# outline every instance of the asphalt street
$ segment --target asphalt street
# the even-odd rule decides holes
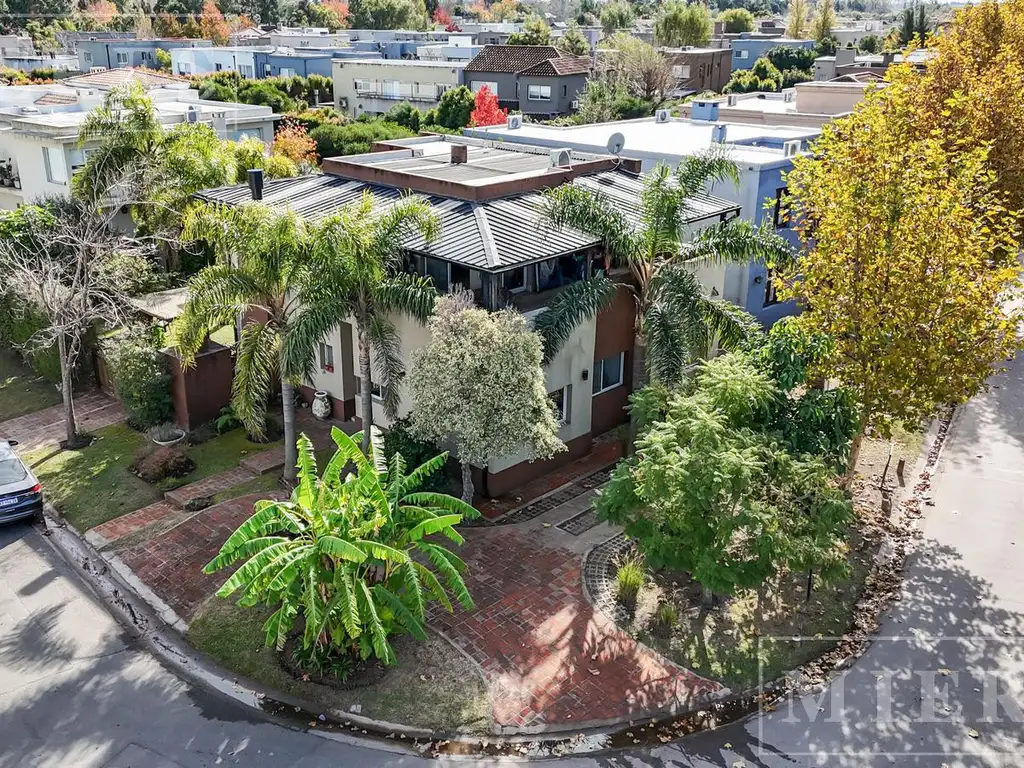
[[[909,562],[903,597],[885,618],[880,635],[864,656],[822,695],[798,700],[761,717],[665,746],[561,759],[564,766],[725,766],[732,768],[759,766],[1024,766],[1024,467],[1024,363],[1016,362],[991,388],[958,412],[944,451],[918,549]],[[36,528],[18,524],[0,529],[0,766],[108,766],[112,768],[164,768],[225,765],[314,767],[421,766],[430,761],[284,727],[221,695],[180,680],[131,638]],[[455,765],[517,763],[460,758],[438,761]]]

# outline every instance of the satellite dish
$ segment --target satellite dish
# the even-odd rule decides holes
[[[616,132],[609,137],[607,144],[607,149],[609,153],[616,156],[620,154],[624,148],[625,138],[621,132]]]

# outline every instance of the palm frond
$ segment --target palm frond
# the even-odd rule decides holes
[[[689,198],[704,192],[708,185],[725,181],[729,181],[735,186],[739,184],[739,171],[735,162],[731,159],[729,151],[725,146],[719,146],[687,157],[681,161],[675,172],[675,177],[685,197]]]
[[[264,433],[266,424],[266,407],[271,389],[271,382],[278,369],[278,352],[279,336],[270,323],[250,322],[243,327],[238,345],[234,378],[232,384],[232,404],[236,413],[251,434],[261,437]]]
[[[234,324],[249,307],[260,302],[260,297],[264,295],[262,286],[258,285],[247,273],[234,269],[227,265],[214,265],[203,270],[189,280],[188,298],[179,317],[174,320],[170,327],[168,342],[177,349],[186,365],[191,363],[210,332],[226,325]]]
[[[428,243],[436,239],[440,232],[440,220],[428,201],[418,195],[406,195],[396,202],[389,205],[374,218],[373,225],[372,247],[375,253],[380,254],[389,268],[388,272],[396,272],[397,261],[404,243],[414,236],[422,237]]]
[[[401,273],[391,277],[381,284],[375,295],[375,304],[377,308],[386,312],[396,312],[406,314],[424,323],[428,321],[434,310],[434,305],[438,294],[430,278],[406,273]]]
[[[571,284],[554,297],[548,304],[547,309],[535,318],[533,327],[542,339],[544,350],[543,362],[548,363],[554,358],[580,324],[590,318],[594,317],[614,300],[617,289],[616,283],[601,275]]]
[[[703,231],[682,247],[681,256],[684,260],[704,260],[712,264],[735,263],[743,264],[752,261],[762,261],[772,265],[790,263],[794,257],[793,250],[787,241],[767,225],[757,226],[745,219],[735,219]]]
[[[373,362],[381,392],[381,397],[385,412],[392,419],[396,418],[401,399],[400,387],[405,374],[405,369],[401,353],[402,348],[401,337],[394,323],[384,313],[374,312],[369,316],[366,331],[374,352]]]
[[[573,228],[599,238],[615,263],[624,263],[638,250],[636,237],[632,226],[621,210],[604,195],[573,184],[566,184],[545,192],[542,208],[544,218],[556,228]]]

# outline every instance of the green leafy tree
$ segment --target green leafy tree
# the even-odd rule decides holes
[[[758,590],[758,599],[781,574],[813,569],[822,579],[831,580],[846,572],[846,533],[852,516],[850,502],[833,483],[834,473],[821,459],[793,453],[762,427],[783,396],[773,381],[742,355],[733,353],[703,364],[694,393],[670,395],[665,415],[650,425],[638,442],[636,456],[619,464],[597,503],[600,517],[624,526],[651,567],[686,571],[705,589],[705,602],[713,594],[733,595],[740,591]]]
[[[833,32],[837,25],[836,13],[834,0],[818,0],[815,13],[812,19],[810,30],[810,35],[813,40],[820,41],[832,38]]]
[[[103,342],[103,358],[111,373],[117,393],[131,426],[137,429],[146,429],[171,421],[173,414],[173,404],[171,396],[171,377],[168,359],[162,355],[158,346],[162,335],[152,328],[143,326],[130,326]]]
[[[623,0],[613,0],[613,2],[605,3],[602,7],[600,14],[600,22],[605,34],[611,34],[619,30],[631,30],[635,17],[632,6]]]
[[[791,39],[803,39],[808,26],[808,18],[810,14],[810,7],[807,0],[789,0],[787,9],[786,26],[786,36]]]
[[[169,52],[163,49],[157,49],[155,52],[155,60],[158,69],[166,72],[170,72],[172,67],[172,58]]]
[[[702,46],[710,42],[713,29],[713,23],[707,7],[701,2],[687,3],[682,0],[671,0],[662,6],[656,18],[655,27],[655,36],[659,45],[671,47]]]
[[[507,44],[512,45],[549,45],[551,41],[551,30],[548,24],[539,16],[534,16],[525,23],[521,32],[511,34],[508,39]]]
[[[590,50],[590,43],[580,30],[579,26],[575,21],[571,21],[562,36],[558,38],[555,42],[556,47],[565,54],[577,56],[587,55]]]
[[[408,0],[354,0],[350,4],[352,27],[358,29],[424,29],[428,21],[425,5],[422,1]]]
[[[1006,210],[995,173],[986,166],[987,146],[951,153],[937,131],[915,139],[914,116],[899,88],[887,88],[871,95],[850,115],[825,127],[813,157],[798,158],[788,178],[793,215],[806,251],[792,267],[793,279],[781,281],[781,296],[800,300],[808,308],[799,321],[810,330],[831,337],[835,351],[819,365],[819,375],[841,381],[862,405],[861,420],[849,464],[852,473],[864,429],[870,424],[887,437],[893,420],[915,425],[946,404],[964,402],[982,387],[996,365],[1018,347],[1019,308],[1007,302],[1019,294],[1018,233],[1015,215]]]
[[[444,453],[408,472],[400,453],[385,461],[377,446],[364,456],[355,441],[335,427],[331,432],[338,449],[319,477],[312,442],[303,434],[298,441],[299,473],[297,486],[288,501],[258,501],[253,514],[224,543],[219,553],[203,570],[208,573],[241,564],[216,593],[223,598],[241,591],[240,605],[251,606],[261,603],[276,608],[264,626],[267,645],[282,649],[297,619],[302,618],[302,646],[319,654],[335,653],[377,659],[388,666],[398,663],[390,639],[404,632],[425,641],[428,602],[435,600],[451,612],[453,599],[469,610],[474,606],[463,577],[467,565],[435,537],[442,536],[458,545],[465,541],[454,527],[464,519],[480,516],[474,508],[446,494],[417,491],[424,479],[444,466]]]
[[[312,359],[323,334],[313,335],[295,317],[301,312],[312,312],[322,308],[328,299],[322,287],[328,276],[310,267],[308,234],[302,222],[293,214],[279,212],[259,202],[233,208],[203,205],[190,209],[184,227],[184,239],[205,244],[214,251],[218,263],[203,269],[189,281],[189,297],[179,317],[172,323],[169,338],[185,365],[191,365],[212,331],[242,321],[232,385],[232,407],[251,435],[265,435],[267,402],[271,395],[274,378],[280,380],[285,444],[285,479],[295,479],[296,443],[294,387],[308,370],[301,362]]]
[[[421,124],[422,113],[408,102],[403,102],[390,109],[386,116],[386,120],[402,126],[414,132],[418,132]]]
[[[310,138],[314,140],[317,154],[322,160],[330,157],[369,153],[374,142],[390,139],[413,137],[415,133],[407,127],[388,121],[376,120],[372,122],[354,122],[342,124],[327,123],[314,128],[310,133]]]
[[[725,32],[730,33],[740,33],[753,31],[754,27],[754,17],[752,13],[745,8],[734,8],[723,11],[719,16],[719,20],[725,23]]]
[[[450,129],[460,129],[469,126],[471,113],[475,107],[475,95],[467,86],[459,86],[445,91],[440,100],[437,111],[437,124]]]
[[[814,50],[785,45],[779,45],[768,49],[763,55],[775,68],[781,72],[788,70],[804,70],[813,74],[814,61],[816,57]]]
[[[473,494],[472,466],[486,467],[490,462],[525,450],[530,459],[547,458],[566,448],[557,436],[558,426],[545,386],[542,364],[543,351],[541,338],[531,330],[522,314],[510,309],[492,313],[474,306],[472,294],[453,294],[439,299],[429,325],[431,336],[429,343],[415,352],[409,381],[415,431],[425,438],[440,443],[453,445],[462,467],[463,501],[472,502]]]
[[[760,57],[749,70],[737,70],[732,73],[729,81],[723,89],[725,93],[775,92],[782,90],[784,79],[783,74],[765,57]]]
[[[881,41],[876,35],[870,34],[861,38],[858,42],[859,50],[867,54],[875,54],[880,52],[882,46]]]
[[[378,206],[371,194],[366,193],[358,200],[316,224],[312,234],[312,256],[318,273],[328,277],[322,302],[300,309],[293,325],[301,330],[298,340],[313,336],[318,340],[350,317],[354,321],[358,351],[359,413],[364,428],[363,448],[368,451],[373,420],[373,388],[378,385],[385,412],[390,418],[396,418],[400,399],[400,386],[405,373],[401,352],[401,340],[392,318],[400,313],[425,323],[433,311],[436,292],[429,280],[402,272],[403,245],[416,237],[428,244],[439,233],[439,221],[428,203],[420,197],[408,196],[386,207]],[[313,373],[314,357],[308,354],[304,342],[293,346],[286,342],[283,351],[289,367],[308,377]]]
[[[632,389],[642,389],[650,376],[665,384],[679,383],[688,365],[709,355],[716,342],[726,350],[743,342],[753,330],[753,319],[736,305],[707,296],[692,271],[694,260],[717,263],[783,259],[789,251],[785,241],[773,232],[754,228],[748,220],[735,219],[707,229],[685,243],[682,236],[688,200],[714,182],[738,182],[737,167],[722,153],[710,152],[686,158],[674,172],[662,163],[648,175],[638,207],[640,226],[635,228],[625,214],[605,196],[576,185],[565,185],[547,193],[546,217],[557,227],[568,226],[601,237],[609,265],[628,267],[632,279],[617,284],[603,275],[573,284],[552,300],[547,311],[538,317],[534,325],[545,341],[545,359],[550,360],[582,319],[592,316],[621,290],[630,292],[635,302]]]

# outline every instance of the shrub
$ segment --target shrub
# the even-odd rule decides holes
[[[273,154],[263,158],[263,168],[268,178],[273,179],[294,177],[299,175],[300,171],[297,165],[290,159],[283,155]]]
[[[405,127],[414,132],[419,131],[421,124],[421,114],[419,110],[407,102],[403,102],[393,107],[387,114],[385,118],[389,121]]]
[[[293,662],[300,670],[335,679],[339,682],[345,682],[354,672],[358,658],[355,654],[341,649],[326,647],[316,644],[306,647],[297,642],[291,652]]]
[[[616,596],[621,602],[629,604],[635,603],[638,593],[645,583],[646,577],[642,559],[633,555],[623,561],[616,572]]]
[[[383,451],[389,461],[397,453],[401,454],[409,468],[413,469],[436,456],[438,452],[436,446],[429,442],[414,437],[412,433],[412,420],[408,416],[394,421],[383,437]],[[436,492],[446,492],[451,484],[443,468],[427,476],[420,487],[425,491]]]
[[[812,49],[799,48],[794,46],[780,45],[768,49],[763,55],[775,67],[781,71],[795,69],[813,71],[814,61],[817,53]]]
[[[156,329],[143,326],[133,326],[103,342],[103,355],[130,425],[137,429],[144,429],[168,421],[174,412],[170,388],[171,377],[168,361],[158,350],[159,334]]]
[[[158,447],[151,449],[146,449],[137,455],[130,466],[130,470],[136,475],[148,483],[156,483],[169,478],[180,478],[187,475],[195,469],[195,462],[185,454],[183,450],[177,447]]]
[[[26,344],[35,334],[46,326],[46,321],[36,309],[13,296],[0,296],[0,342],[11,347],[19,347]],[[52,382],[57,383],[61,381],[60,362],[56,344],[46,348],[34,347],[21,353],[25,362],[35,373]],[[80,363],[90,356],[79,354]]]
[[[722,12],[719,16],[719,20],[725,22],[725,33],[732,33],[751,32],[754,27],[754,18],[752,13],[745,8],[733,8]]]
[[[287,158],[298,166],[305,164],[316,164],[316,143],[310,138],[307,127],[290,119],[286,119],[283,126],[276,132],[271,149],[272,155],[279,155]]]
[[[436,123],[451,129],[460,129],[468,126],[472,112],[475,107],[475,96],[469,88],[463,85],[446,91],[442,96],[438,106]]]
[[[666,629],[670,629],[674,627],[678,624],[678,611],[674,603],[668,602],[663,602],[658,607],[655,614],[655,623],[661,628]]]
[[[312,132],[316,128],[326,124],[341,125],[346,122],[344,115],[333,107],[318,107],[288,114],[287,119],[280,126],[278,132],[284,129],[289,123],[301,126],[308,132]]]
[[[415,133],[404,127],[388,121],[373,120],[369,122],[356,122],[343,125],[324,125],[315,129],[310,135],[316,144],[318,156],[322,159],[335,156],[351,155],[368,152],[374,142],[390,139],[413,137]]]
[[[109,255],[100,262],[97,271],[99,279],[116,286],[130,296],[136,296],[167,288],[167,274],[158,273],[152,261],[138,254],[116,252]]]
[[[220,435],[238,428],[242,426],[242,422],[231,405],[228,405],[221,409],[220,415],[215,421],[215,426],[216,430]]]
[[[809,71],[798,69],[789,69],[782,72],[782,89],[792,88],[796,84],[813,80],[813,76]]]

